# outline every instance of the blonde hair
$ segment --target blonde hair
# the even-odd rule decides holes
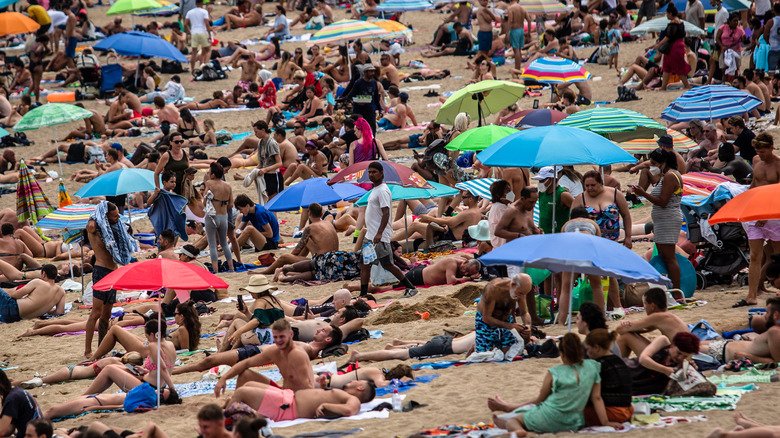
[[[143,357],[139,352],[131,351],[122,356],[121,361],[123,364],[140,365],[143,363]]]
[[[306,73],[302,70],[298,70],[293,74],[293,78],[296,79],[305,79],[306,77]]]
[[[454,129],[460,132],[464,132],[467,130],[470,123],[470,117],[467,113],[463,112],[458,114],[455,118],[453,125],[453,129]]]
[[[210,128],[208,129],[211,131],[215,131],[214,121],[211,119],[205,119],[203,123],[204,127]]]
[[[344,110],[338,110],[334,113],[333,118],[333,120],[341,124],[343,124],[343,123],[346,118],[346,114],[345,116]]]

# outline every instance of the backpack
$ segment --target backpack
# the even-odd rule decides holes
[[[635,89],[625,86],[618,86],[617,89],[618,96],[617,98],[617,102],[624,102],[628,101],[639,100],[637,95]]]
[[[226,131],[220,131],[216,133],[215,133],[217,144],[226,144],[232,141],[233,137],[231,133]]]
[[[88,159],[87,164],[92,164],[98,161],[102,163],[106,163],[106,159],[104,151],[100,146],[91,146],[87,147],[85,152]]]
[[[227,78],[226,74],[222,71],[218,61],[213,60],[208,63],[202,66],[201,73],[195,80],[202,81],[213,81]]]
[[[589,58],[588,62],[592,63],[596,63],[600,65],[607,65],[609,60],[609,47],[606,45],[602,45],[597,48]]]
[[[184,71],[181,63],[177,61],[162,60],[161,69],[160,67],[161,73],[168,74],[174,74],[183,73]]]

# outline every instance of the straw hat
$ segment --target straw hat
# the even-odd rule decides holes
[[[246,291],[252,294],[258,294],[267,291],[271,290],[272,291],[277,289],[277,287],[270,284],[266,276],[262,275],[254,275],[250,277],[249,282],[247,286],[238,290],[242,291]]]
[[[474,240],[481,241],[489,241],[490,237],[489,222],[486,220],[481,220],[477,225],[469,226],[468,229],[469,234]]]

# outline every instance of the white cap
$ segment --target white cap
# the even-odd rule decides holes
[[[562,170],[562,166],[545,166],[540,169],[538,174],[530,179],[537,180],[537,181],[555,177],[556,174]]]

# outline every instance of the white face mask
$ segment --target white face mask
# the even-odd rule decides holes
[[[537,185],[538,190],[539,192],[543,192],[547,190],[547,186],[546,183],[543,182],[539,182]]]
[[[515,196],[514,192],[510,191],[505,195],[505,197],[510,203],[515,201]]]
[[[649,169],[649,171],[652,175],[656,176],[660,174],[661,172],[661,171],[660,167],[655,166],[651,166]]]

